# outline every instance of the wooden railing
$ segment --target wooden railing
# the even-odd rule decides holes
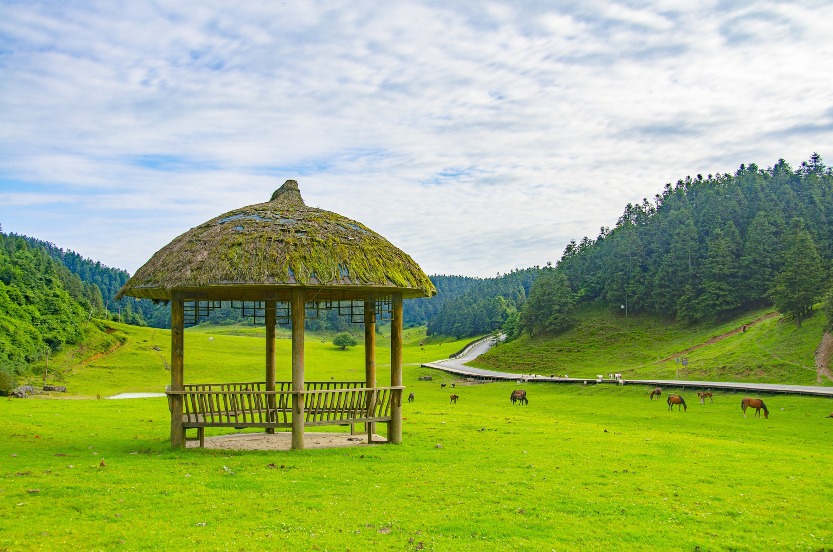
[[[291,389],[291,382],[276,382],[275,391],[265,391],[265,382],[254,382],[211,384],[187,384],[182,391],[167,391],[169,398],[178,395],[183,398],[183,428],[225,427],[246,428],[291,428],[293,414],[292,397],[297,394],[304,398],[304,426],[343,425],[390,421],[391,404],[396,401],[401,405],[401,394],[403,387],[384,387],[366,388],[364,382],[325,381],[321,382],[306,382],[304,391],[295,393]]]

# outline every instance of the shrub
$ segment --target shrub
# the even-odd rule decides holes
[[[354,346],[358,343],[356,339],[350,334],[346,332],[343,332],[336,335],[333,340],[333,344],[338,347],[342,350],[346,350],[347,347]]]
[[[14,377],[8,372],[4,370],[0,370],[0,395],[6,396],[16,387],[16,383]]]

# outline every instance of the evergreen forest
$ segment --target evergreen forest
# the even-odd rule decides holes
[[[556,324],[558,317],[544,316],[557,310],[569,319],[576,304],[596,302],[627,315],[652,313],[685,322],[718,321],[734,313],[770,305],[799,323],[831,290],[830,271],[833,258],[833,172],[816,153],[794,170],[782,159],[766,170],[754,165],[743,165],[733,174],[686,177],[639,204],[628,204],[613,228],[603,227],[595,239],[587,237],[569,243],[554,270],[567,280],[541,279],[539,286],[547,290],[534,288],[521,316],[521,330],[542,333],[555,333],[571,324]]]

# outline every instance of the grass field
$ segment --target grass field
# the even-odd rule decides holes
[[[96,332],[95,351],[88,340],[83,347],[69,347],[51,359],[50,381],[68,385],[69,396],[104,397],[123,392],[163,392],[171,380],[167,365],[170,361],[170,331],[110,322],[100,322],[108,332],[106,341]],[[185,383],[245,381],[259,381],[264,379],[265,333],[263,328],[244,326],[197,326],[185,330]],[[332,335],[309,334],[306,340],[305,380],[329,380],[334,374],[336,378],[363,380],[365,375],[363,351],[362,346],[343,351],[332,345]],[[408,329],[403,332],[403,358],[406,363],[418,364],[446,357],[459,350],[470,340],[426,339],[424,327]],[[277,380],[291,381],[291,337],[288,331],[280,330],[276,342]],[[389,336],[377,336],[377,376],[379,385],[389,385],[390,348]],[[45,364],[41,361],[33,365],[33,372],[42,373]],[[41,380],[35,376],[32,381],[36,386]],[[98,351],[109,351],[108,354],[93,354]]]
[[[825,318],[819,313],[803,322],[801,328],[768,310],[752,312],[722,323],[690,326],[647,315],[633,316],[627,319],[600,307],[583,308],[576,327],[555,338],[531,339],[527,334],[515,341],[500,346],[474,361],[472,365],[491,369],[548,375],[568,373],[571,377],[594,378],[596,374],[619,372],[627,379],[684,379],[706,381],[746,381],[762,383],[788,383],[806,385],[833,385],[826,377],[818,384],[814,353],[821,340]],[[688,358],[688,366],[684,367],[676,362],[677,357]],[[710,344],[711,340],[736,330],[734,334]],[[743,324],[751,324],[746,332],[739,331]]]
[[[75,368],[64,379],[76,400],[0,400],[0,500],[0,550],[146,550],[171,549],[246,550],[833,550],[829,511],[833,497],[829,461],[833,436],[832,404],[828,399],[766,395],[770,419],[743,418],[739,395],[716,393],[713,404],[701,405],[688,394],[688,412],[668,411],[664,401],[649,401],[646,388],[529,384],[529,406],[510,405],[511,384],[457,385],[460,402],[452,406],[440,384],[452,378],[418,366],[420,361],[441,358],[459,348],[461,342],[420,346],[420,333],[407,335],[405,382],[417,401],[404,405],[403,445],[285,452],[170,451],[168,412],[165,399],[97,400],[120,391],[160,391],[170,377],[162,362],[170,343],[165,331],[113,326],[126,343],[111,354]],[[216,329],[192,329],[186,334],[186,381],[262,378],[262,338],[226,334]],[[330,376],[346,380],[362,367],[362,347],[343,352],[315,337],[307,342],[308,379]],[[288,349],[279,339],[279,374]],[[430,372],[436,381],[420,382],[416,378]],[[379,348],[380,376],[386,352]]]

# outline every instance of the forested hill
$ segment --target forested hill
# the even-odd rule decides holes
[[[740,166],[736,173],[688,177],[639,204],[629,204],[613,229],[603,227],[597,238],[570,242],[554,272],[565,276],[574,302],[600,302],[624,314],[650,312],[690,322],[718,318],[737,311],[770,304],[799,321],[830,288],[830,270],[833,257],[833,173],[816,153],[794,171],[783,159],[767,170],[754,165]],[[552,313],[558,278],[546,278],[552,285],[549,294],[541,293],[541,302],[531,296],[526,308]],[[533,334],[541,325],[534,316],[521,317]],[[558,308],[568,313],[571,309],[562,305]]]
[[[491,278],[479,278],[459,276],[430,276],[438,291],[437,296],[429,299],[417,299],[406,302],[405,322],[411,325],[427,325],[429,334],[450,335],[460,337],[487,333],[501,328],[508,318],[516,316],[541,269],[537,267],[511,271],[513,272]]]
[[[75,252],[61,248],[52,243],[30,237],[10,235],[22,238],[33,248],[43,249],[49,256],[58,261],[87,284],[96,286],[100,291],[104,306],[109,312],[115,313],[119,320],[129,324],[140,325],[150,325],[155,327],[166,328],[170,327],[170,317],[169,308],[162,304],[155,304],[149,300],[140,300],[130,297],[126,297],[118,301],[115,300],[115,295],[127,281],[130,277],[127,271],[120,269],[108,267],[100,262],[86,258]]]
[[[103,309],[102,297],[97,287],[86,283],[48,255],[44,249],[30,247],[25,239],[17,236],[8,236],[0,230],[0,371],[12,373],[24,371],[28,363],[62,347],[65,343],[76,343],[82,337],[84,326],[91,316],[101,316]]]

